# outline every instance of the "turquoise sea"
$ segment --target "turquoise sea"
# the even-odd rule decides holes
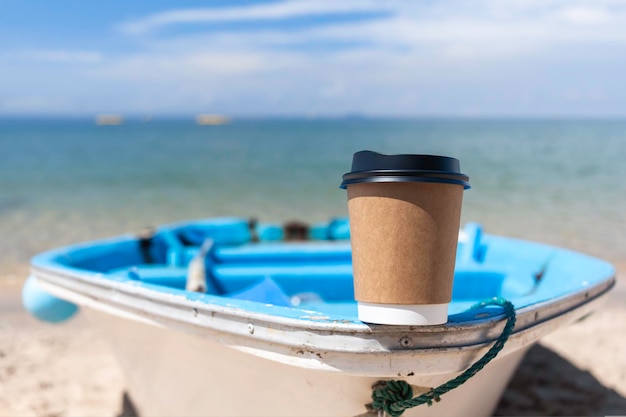
[[[68,243],[131,232],[146,226],[186,219],[214,216],[253,216],[265,221],[301,220],[315,222],[347,214],[345,191],[338,188],[343,173],[349,171],[353,152],[366,149],[387,153],[418,153],[447,155],[458,158],[473,187],[464,196],[462,222],[481,222],[487,232],[534,240],[576,249],[624,265],[626,261],[626,121],[590,120],[375,120],[354,118],[330,120],[236,120],[225,126],[197,126],[193,120],[130,121],[120,126],[96,126],[92,120],[0,120],[0,278],[15,281],[27,273],[28,259],[37,252]]]

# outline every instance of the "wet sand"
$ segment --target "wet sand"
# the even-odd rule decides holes
[[[22,310],[19,298],[19,285],[0,286],[0,416],[109,416],[132,415],[134,411],[124,401],[124,376],[105,340],[80,314],[65,324],[51,325],[40,323]],[[584,320],[562,329],[546,337],[530,351],[511,381],[494,414],[499,416],[540,415],[565,416],[626,415],[626,316],[626,282],[618,281],[607,302],[599,311]],[[624,265],[620,267],[619,275],[626,277]]]

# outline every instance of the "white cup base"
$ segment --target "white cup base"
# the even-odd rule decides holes
[[[358,301],[358,319],[364,322],[378,324],[401,325],[434,325],[445,324],[448,319],[448,307],[449,303],[440,304],[418,305],[384,304],[362,302]]]

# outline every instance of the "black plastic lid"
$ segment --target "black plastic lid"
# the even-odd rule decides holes
[[[460,164],[457,159],[450,157],[430,155],[403,154],[397,155],[386,155],[370,151],[361,151],[353,154],[352,171],[343,175],[340,187],[344,189],[351,184],[371,182],[431,182],[461,185],[466,189],[470,189],[469,177],[460,172]]]

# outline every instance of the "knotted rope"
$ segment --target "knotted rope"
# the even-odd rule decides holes
[[[413,389],[406,381],[398,380],[379,381],[373,386],[372,401],[371,405],[373,409],[386,413],[391,417],[398,417],[407,409],[412,408],[425,403],[431,406],[433,402],[439,402],[442,395],[456,388],[467,381],[478,372],[498,354],[512,333],[516,320],[515,308],[512,303],[501,297],[496,297],[479,302],[468,309],[472,310],[492,305],[501,306],[504,310],[507,321],[502,332],[492,347],[488,350],[486,354],[461,374],[451,380],[416,397],[413,397]]]

